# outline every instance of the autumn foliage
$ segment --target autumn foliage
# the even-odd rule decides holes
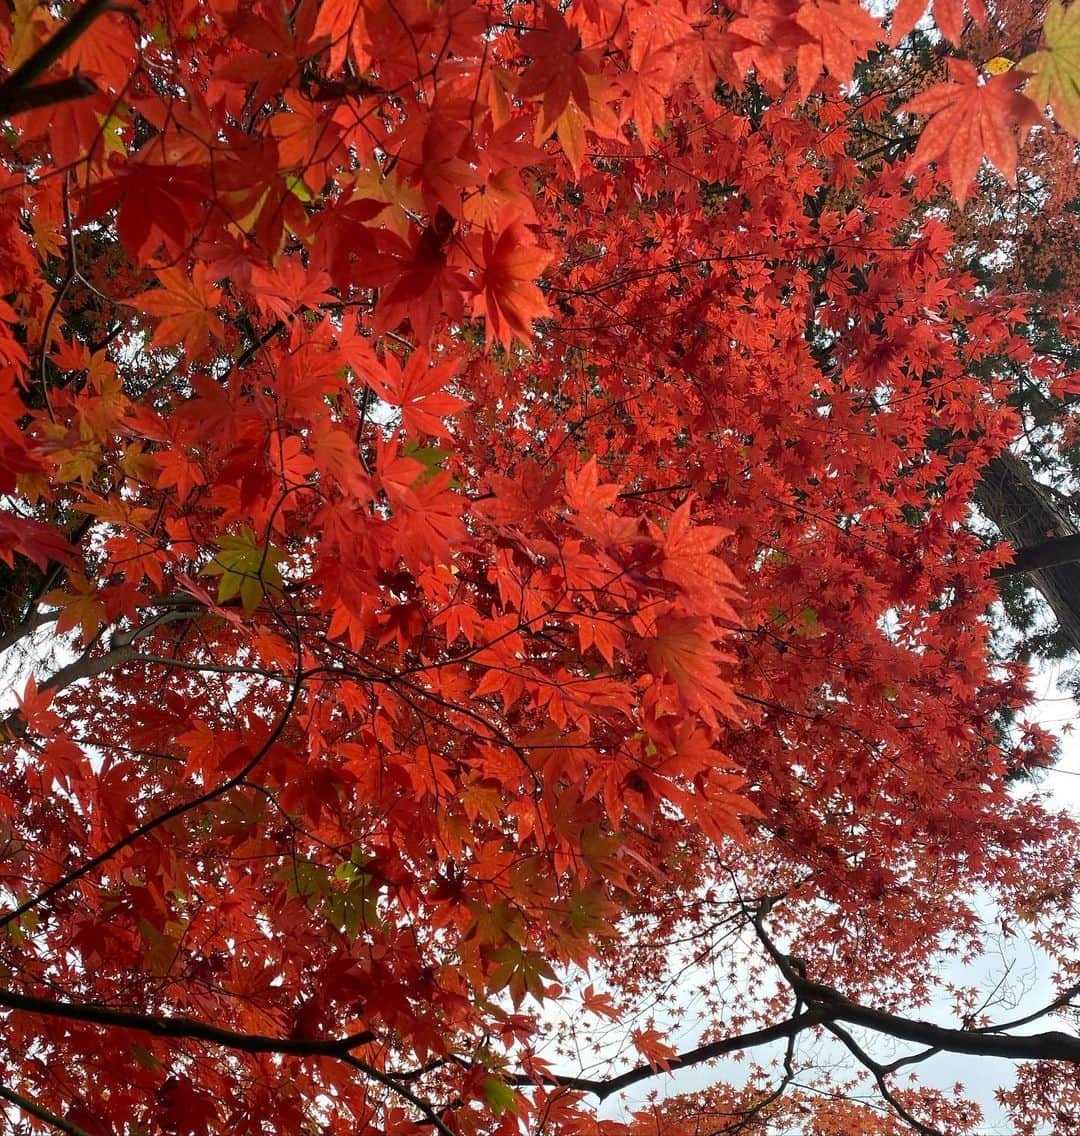
[[[1077,829],[1012,782],[1052,760],[1052,739],[1024,721],[1029,673],[993,652],[994,571],[1011,558],[968,525],[980,471],[1019,434],[1010,400],[1017,371],[1062,385],[1074,380],[1026,334],[1030,298],[979,276],[957,233],[1036,143],[1080,128],[1080,7],[993,4],[903,0],[884,22],[850,0],[577,0],[567,5],[431,0],[178,0],[70,5],[17,0],[0,19],[0,495],[0,639],[9,683],[0,754],[0,1097],[23,1119],[77,1136],[238,1133],[633,1133],[974,1131],[978,1109],[881,1066],[847,1031],[854,1025],[927,1047],[1026,1060],[1011,1103],[1018,1117],[1076,1116],[1077,1042],[1015,1038],[970,989],[951,990],[956,1020],[926,1026],[942,955],[978,956],[991,932],[1032,934],[1057,968],[1055,1010],[1067,1012],[1079,985]],[[778,1044],[739,1078],[717,1070],[710,1088],[600,1121],[596,1102],[661,1070]],[[826,1035],[847,1048],[851,1080],[815,1068],[810,1046]],[[671,984],[688,960],[702,998]],[[667,1034],[680,1014],[699,1040]]]

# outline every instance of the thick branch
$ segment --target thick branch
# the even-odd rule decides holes
[[[81,1004],[25,995],[0,988],[0,1006],[32,1014],[148,1033],[158,1037],[197,1040],[248,1053],[276,1053],[286,1055],[312,1055],[339,1056],[376,1040],[376,1036],[368,1031],[334,1039],[298,1039],[239,1033],[218,1027],[191,1018],[143,1014],[90,1004]]]
[[[40,610],[35,610],[19,623],[0,636],[0,653],[7,651],[46,623],[56,621],[59,612],[44,612]]]
[[[88,97],[98,92],[98,88],[92,79],[84,75],[77,74],[56,80],[42,83],[5,95],[0,103],[0,117],[11,118],[18,114],[41,108]]]
[[[975,491],[974,502],[1017,551],[1015,563],[1024,563],[1030,549],[1033,557],[1044,545],[1080,538],[1080,532],[1070,516],[1053,500],[1050,491],[1036,480],[1031,471],[1019,457],[1006,450],[987,466]],[[1030,583],[1039,590],[1055,614],[1063,641],[1076,651],[1080,651],[1080,566],[1072,556],[1048,565],[1023,567],[1015,572],[1030,573]],[[1058,534],[1055,540],[1047,542],[1047,533]],[[1001,577],[1009,574],[1010,568],[1004,568]]]
[[[1016,1060],[1049,1060],[1080,1064],[1080,1038],[1060,1031],[1018,1036],[1002,1032],[976,1031],[951,1028],[911,1019],[856,1003],[834,988],[806,979],[802,962],[778,950],[764,927],[764,921],[773,904],[767,900],[758,905],[754,918],[754,927],[760,941],[791,987],[795,995],[818,1013],[819,1019],[828,1022],[843,1021],[861,1026],[900,1040],[910,1041],[931,1049],[980,1056],[990,1056]],[[1048,1010],[1065,1003],[1059,998]]]
[[[797,993],[811,1005],[816,1005],[824,1016],[858,1025],[892,1037],[948,1052],[1022,1060],[1052,1060],[1080,1065],[1080,1038],[1060,1031],[1051,1031],[1030,1035],[1015,1035],[955,1029],[915,1020],[861,1005],[854,1002],[830,987],[799,979],[794,984]]]
[[[792,1037],[824,1021],[824,1014],[809,1010],[779,1024],[745,1034],[737,1035],[703,1045],[671,1059],[667,1064],[670,1072],[695,1066],[724,1055]],[[656,1066],[645,1064],[605,1080],[576,1077],[540,1078],[541,1083],[591,1094],[602,1100],[632,1085],[657,1075]],[[526,1087],[536,1083],[536,1079],[523,1075],[509,1078],[509,1083],[518,1087]]]
[[[86,32],[96,19],[110,7],[112,0],[88,0],[69,21],[35,51],[0,84],[0,116],[6,116],[41,105],[48,105],[69,98],[78,98],[95,92],[98,88],[87,78],[77,75],[43,85],[36,92],[32,86]]]
[[[994,578],[999,578],[1051,568],[1080,561],[1080,535],[1071,535],[1047,540],[1039,544],[1018,549],[1011,563],[995,569],[990,573]]]
[[[39,1103],[28,1098],[5,1086],[0,1085],[0,1097],[27,1114],[35,1117],[44,1123],[69,1136],[91,1136],[83,1128],[59,1116]]]

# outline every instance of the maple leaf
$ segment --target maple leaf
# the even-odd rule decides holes
[[[497,1078],[489,1077],[484,1080],[482,1087],[483,1097],[488,1106],[497,1117],[508,1111],[516,1115],[520,1113],[521,1107],[519,1095],[503,1081]]]
[[[516,93],[521,97],[542,96],[543,111],[542,118],[543,129],[548,130],[561,117],[571,97],[585,117],[590,115],[591,101],[588,77],[598,69],[589,52],[583,52],[579,32],[568,24],[563,14],[550,4],[544,3],[542,10],[542,26],[535,28],[522,37],[522,47],[533,59],[522,75]]]
[[[964,0],[933,0],[934,19],[939,29],[946,38],[955,45],[959,45],[964,29]],[[896,44],[913,30],[926,11],[931,0],[900,0],[891,16],[891,43]],[[985,0],[968,0],[967,6],[979,27],[985,25],[986,19]]]
[[[220,290],[209,285],[206,265],[197,261],[190,274],[179,268],[161,269],[157,273],[161,289],[142,293],[127,302],[160,319],[151,342],[151,346],[182,346],[189,355],[196,356],[204,350],[212,337],[221,341],[224,335],[223,325],[215,310],[222,295]]]
[[[106,12],[88,27],[62,57],[64,65],[74,71],[83,72],[94,76],[112,90],[119,90],[130,78],[129,64],[133,48],[132,36],[133,21],[121,15]]]
[[[97,584],[92,580],[76,572],[69,572],[67,579],[67,590],[61,588],[53,589],[42,597],[42,602],[60,608],[60,613],[56,622],[56,629],[59,633],[78,628],[80,641],[84,648],[90,643],[107,616],[107,605]]]
[[[377,328],[392,329],[406,319],[419,339],[426,339],[441,318],[456,319],[463,313],[463,293],[471,289],[469,281],[462,271],[449,262],[447,245],[452,236],[453,218],[442,209],[433,224],[416,233],[408,244],[389,237],[384,244],[396,263],[393,270],[388,273],[389,281],[379,298]]]
[[[1019,70],[1031,74],[1024,91],[1039,107],[1050,106],[1057,122],[1074,135],[1080,135],[1080,6],[1075,2],[1066,8],[1061,0],[1051,0],[1045,17],[1044,30],[1046,47],[1029,55],[1019,63]]]
[[[11,567],[14,563],[14,552],[24,555],[44,571],[51,561],[71,568],[76,562],[75,548],[54,527],[33,519],[20,517],[0,509],[0,559]]]
[[[305,308],[317,308],[320,304],[331,303],[335,300],[326,290],[331,281],[326,271],[306,269],[295,256],[282,259],[273,271],[255,267],[251,273],[252,291],[259,299],[260,308],[283,321],[290,321]],[[209,297],[214,303],[208,303],[208,307],[214,307],[217,298]]]
[[[687,705],[698,709],[709,703],[730,716],[737,712],[734,698],[727,682],[721,677],[719,666],[722,657],[709,637],[710,632],[707,623],[700,618],[664,616],[657,624],[655,637],[646,642],[647,657],[654,673],[670,679]]]
[[[373,385],[388,402],[401,408],[403,425],[407,433],[414,435],[428,435],[445,438],[450,436],[444,420],[467,405],[467,401],[445,390],[446,385],[454,378],[457,368],[455,360],[445,360],[432,365],[425,351],[417,350],[410,355],[404,367],[396,356],[389,354],[384,358],[384,367],[372,380]]]
[[[32,675],[27,681],[21,695],[16,692],[15,697],[23,722],[33,730],[39,737],[49,738],[63,722],[63,718],[50,708],[54,693],[49,689],[41,690]]]
[[[653,1027],[643,1029],[635,1030],[632,1035],[632,1040],[635,1047],[646,1059],[651,1067],[656,1070],[670,1071],[672,1062],[678,1052],[663,1040],[663,1035]]]
[[[694,29],[688,12],[679,4],[649,3],[630,8],[629,21],[634,34],[629,63],[633,69],[640,69],[649,57],[671,49],[685,39],[692,38]]]
[[[800,9],[797,0],[751,0],[746,7],[746,14],[730,21],[729,31],[733,37],[732,55],[736,68],[743,73],[753,70],[774,88],[784,88],[786,68],[795,60],[798,48],[809,42],[810,36],[794,18]]]
[[[638,68],[626,79],[630,115],[636,125],[639,136],[647,143],[651,141],[655,129],[663,124],[666,116],[665,99],[670,94],[675,70],[675,57],[671,52],[655,53],[648,57],[642,67]]]
[[[219,549],[213,558],[202,570],[203,575],[220,575],[217,599],[220,605],[239,595],[244,612],[249,614],[257,608],[267,593],[280,593],[284,583],[279,566],[287,559],[286,552],[271,545],[260,546],[250,528],[244,527],[240,534],[221,537],[218,543]]]
[[[923,129],[912,161],[917,166],[944,158],[955,197],[962,205],[985,155],[1010,182],[1015,176],[1017,161],[1017,134],[1023,137],[1029,128],[1042,119],[1034,103],[1016,90],[1025,77],[1015,72],[995,76],[984,82],[973,65],[957,58],[949,61],[951,81],[940,83],[905,103],[900,109],[912,113],[932,115]]]
[[[930,0],[899,0],[891,14],[890,28],[891,42],[896,44],[911,32],[927,10]]]
[[[582,997],[583,1004],[589,1012],[605,1017],[616,1022],[620,1015],[610,993],[595,991],[594,984],[590,983],[583,992]]]
[[[163,243],[170,256],[180,256],[188,249],[202,215],[207,194],[206,171],[203,167],[141,163],[125,164],[117,161],[115,175],[92,186],[86,195],[78,219],[79,223],[100,217],[109,210],[118,206],[117,231],[122,242],[134,257],[141,258],[154,254]]]
[[[712,554],[721,540],[731,534],[717,526],[694,526],[691,521],[691,503],[688,499],[674,514],[668,526],[664,544],[664,559],[661,570],[665,578],[679,585],[693,604],[714,616],[738,621],[730,602],[738,587],[735,578],[722,560]]]
[[[874,48],[881,35],[881,24],[853,0],[813,0],[801,6],[793,19],[811,38],[811,42],[800,46],[798,50],[798,67],[800,94],[805,99],[824,70],[835,79],[847,83],[852,77],[856,63]]]
[[[514,335],[526,341],[532,336],[532,320],[542,318],[550,313],[546,301],[535,281],[552,259],[551,254],[538,247],[526,227],[519,220],[510,220],[496,237],[491,230],[485,230],[482,247],[483,267],[480,289],[473,306],[485,317],[493,337],[508,347]]]

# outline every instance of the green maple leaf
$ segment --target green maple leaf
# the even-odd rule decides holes
[[[251,529],[245,526],[239,535],[222,537],[219,542],[219,550],[212,561],[201,570],[204,575],[219,575],[218,602],[224,603],[238,595],[244,611],[249,614],[256,609],[268,591],[280,592],[284,583],[279,566],[286,558],[286,553],[272,545],[263,546],[258,543]]]
[[[544,979],[555,980],[555,973],[543,956],[527,950],[516,944],[512,944],[489,954],[490,959],[499,964],[492,973],[489,980],[489,990],[493,993],[508,987],[515,1006],[519,1006],[526,994],[530,994],[538,1001],[543,1001],[545,997]]]
[[[1058,123],[1075,135],[1080,136],[1080,4],[1074,2],[1067,10],[1059,0],[1052,0],[1048,8],[1044,25],[1046,48],[1028,56],[1020,62],[1019,69],[1032,74],[1025,88],[1025,94],[1041,107],[1050,106]]]
[[[501,1116],[504,1112],[509,1111],[516,1115],[519,1111],[517,1093],[503,1081],[493,1076],[484,1081],[482,1091],[486,1102],[493,1113],[497,1116]]]

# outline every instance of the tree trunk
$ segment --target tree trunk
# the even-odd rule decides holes
[[[1051,543],[1057,545],[1063,538],[1080,537],[1080,530],[1064,509],[1055,503],[1052,494],[1036,480],[1022,459],[1006,450],[987,466],[975,493],[975,503],[1017,551],[1020,565],[1031,564],[1033,568],[1027,569],[1031,583],[1039,590],[1056,616],[1061,634],[1071,650],[1080,653],[1080,562],[1075,559],[1038,568],[1033,566],[1056,558],[1052,555],[1040,556],[1037,551]]]

